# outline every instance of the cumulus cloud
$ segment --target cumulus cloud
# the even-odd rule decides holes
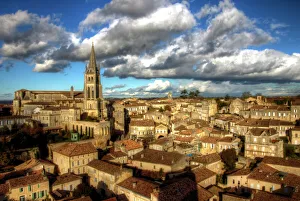
[[[170,4],[168,0],[112,0],[110,3],[106,4],[104,8],[98,8],[89,13],[85,19],[81,22],[80,23],[80,29],[89,28],[91,28],[97,25],[100,25],[114,19],[122,17],[137,18],[139,18],[147,15],[159,8],[167,5]]]
[[[158,79],[148,85],[122,91],[117,87],[107,87],[107,93],[117,92],[132,95],[141,93],[150,94],[164,93],[169,90],[178,90],[169,81],[165,81],[161,78],[198,80],[194,82],[208,83],[212,90],[215,84],[221,83],[230,85],[229,89],[234,89],[232,85],[240,86],[241,83],[255,86],[259,83],[284,83],[300,81],[299,60],[299,53],[289,54],[270,49],[260,50],[253,50],[254,47],[274,42],[276,39],[268,32],[264,30],[253,20],[249,18],[229,0],[220,1],[217,5],[204,5],[196,14],[192,14],[186,1],[177,2],[165,0],[161,1],[155,0],[113,0],[102,8],[98,8],[91,12],[87,16],[79,25],[82,35],[66,31],[64,27],[56,24],[58,17],[43,17],[24,11],[0,16],[0,22],[4,28],[0,30],[0,39],[3,43],[0,52],[0,67],[8,64],[12,60],[21,60],[33,65],[33,72],[60,72],[69,66],[71,61],[88,61],[92,41],[95,45],[96,56],[104,70],[104,76],[125,78],[130,77],[142,79]],[[284,28],[285,24],[272,22],[269,31],[274,29],[273,33]],[[93,36],[85,38],[85,29],[94,29]],[[18,28],[22,26],[22,31]]]
[[[34,68],[33,71],[36,72],[61,72],[62,70],[70,65],[69,62],[70,61],[65,61],[61,60],[57,61],[53,60],[46,60],[42,63],[37,63]]]

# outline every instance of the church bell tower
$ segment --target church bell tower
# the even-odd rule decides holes
[[[94,48],[94,44],[92,44],[91,52],[89,62],[87,66],[86,67],[84,78],[84,112],[86,112],[88,116],[95,117],[102,119],[104,117],[103,115],[104,105],[104,101],[102,93],[102,89],[100,73],[100,66],[97,66],[95,52]]]

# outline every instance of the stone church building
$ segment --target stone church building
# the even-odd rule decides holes
[[[37,91],[22,89],[15,92],[15,96],[13,102],[13,115],[22,115],[31,116],[33,120],[41,122],[44,127],[53,128],[58,128],[74,130],[82,134],[89,135],[94,137],[99,136],[105,136],[109,139],[111,129],[109,121],[107,121],[107,110],[106,106],[107,102],[103,99],[100,71],[100,66],[97,65],[94,45],[92,45],[89,62],[85,69],[84,78],[84,86],[83,91],[75,91],[72,85],[69,91]],[[87,118],[98,120],[98,123],[87,121],[83,121]]]

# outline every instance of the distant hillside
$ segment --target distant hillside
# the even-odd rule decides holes
[[[0,104],[13,104],[13,101],[11,100],[0,100]]]

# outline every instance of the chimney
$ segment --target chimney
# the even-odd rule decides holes
[[[136,181],[132,183],[134,189],[135,187],[136,189],[137,183],[137,181]]]

